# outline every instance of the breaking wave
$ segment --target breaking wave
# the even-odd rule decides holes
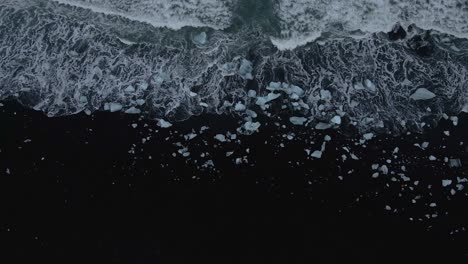
[[[435,1],[419,3],[414,8],[411,1],[333,1],[331,5],[323,1],[259,1],[242,8],[246,1],[210,0],[171,1],[145,0],[134,1],[118,0],[62,0],[58,2],[45,0],[7,1],[0,4],[0,99],[15,98],[24,104],[51,116],[68,115],[84,111],[89,113],[99,110],[123,111],[176,121],[205,113],[233,113],[245,118],[249,129],[258,116],[269,116],[285,113],[302,123],[326,127],[353,125],[361,131],[372,129],[386,131],[420,130],[439,119],[445,113],[458,114],[468,104],[468,41],[462,38],[468,33],[467,4],[460,1]]]

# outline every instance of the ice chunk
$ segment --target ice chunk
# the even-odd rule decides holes
[[[330,91],[326,90],[320,90],[320,98],[323,100],[328,101],[332,99],[332,96]]]
[[[140,114],[141,112],[141,110],[134,107],[133,107],[129,108],[129,109],[125,111],[125,113],[130,114]]]
[[[239,74],[243,79],[248,80],[253,80],[253,76],[252,73],[253,69],[252,62],[249,61],[245,59],[243,59],[240,66],[239,70]]]
[[[386,165],[382,165],[379,170],[385,175],[387,175],[389,171],[388,167]]]
[[[374,134],[372,133],[367,133],[363,135],[363,138],[366,140],[371,140],[374,136]]]
[[[322,156],[322,152],[317,150],[315,151],[311,154],[311,157],[317,158],[321,158]]]
[[[324,140],[327,141],[331,141],[332,138],[328,135],[325,135]]]
[[[121,104],[115,103],[111,103],[110,102],[109,107],[110,112],[116,112],[122,110],[123,106]]]
[[[449,159],[449,166],[453,168],[454,167],[460,167],[462,166],[461,161],[460,159]]]
[[[235,111],[244,111],[246,110],[246,106],[243,104],[239,102],[235,105]]]
[[[262,125],[258,122],[253,122],[249,121],[244,124],[244,128],[248,131],[255,131]]]
[[[252,97],[256,97],[257,93],[255,90],[249,90],[248,92],[248,96],[254,98]]]
[[[294,116],[289,118],[290,122],[295,125],[304,125],[304,124],[307,120],[307,118],[302,117],[298,117]]]
[[[331,127],[331,125],[326,123],[321,122],[317,124],[316,123],[315,129],[319,130],[323,130],[327,129]]]
[[[160,119],[157,124],[159,126],[162,128],[168,128],[172,126],[172,124],[171,123],[164,120],[165,119]]]
[[[442,179],[442,185],[443,187],[447,187],[447,186],[451,185],[452,181],[453,180],[448,180],[444,179],[443,181]]]
[[[193,41],[197,44],[201,45],[205,44],[207,40],[207,36],[206,32],[202,32],[194,36]]]
[[[262,106],[269,102],[278,98],[279,96],[280,98],[280,94],[270,93],[266,96],[262,97],[257,97],[256,105]]]
[[[331,120],[331,123],[333,123],[337,125],[340,125],[342,121],[340,116],[336,115],[338,116],[334,116]]]
[[[143,99],[137,99],[136,102],[140,107],[142,105],[145,104],[145,100]]]
[[[252,118],[256,118],[257,117],[257,113],[251,110],[247,109],[246,112],[246,114]]]
[[[376,91],[376,87],[374,83],[368,79],[366,79],[365,82],[365,86],[369,89],[374,92]]]
[[[129,86],[123,90],[127,93],[130,93],[135,92],[135,88],[131,85]]]
[[[410,99],[417,100],[428,100],[434,98],[436,95],[430,91],[425,88],[418,88],[410,97]]]
[[[430,154],[429,159],[430,161],[434,161],[438,159],[435,157],[436,156],[431,155]]]
[[[221,142],[225,142],[226,141],[226,137],[222,134],[217,134],[214,138],[219,141]]]
[[[455,127],[456,125],[457,127],[458,123],[459,120],[457,116],[454,116],[450,117],[450,119]]]

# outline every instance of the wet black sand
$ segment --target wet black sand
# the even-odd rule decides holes
[[[362,263],[465,263],[468,259],[468,235],[464,230],[468,223],[466,190],[452,196],[440,186],[440,179],[466,175],[467,151],[459,142],[464,140],[468,144],[468,118],[464,115],[455,129],[446,121],[428,134],[381,140],[359,153],[361,160],[338,163],[332,150],[348,140],[334,132],[325,132],[333,137],[322,159],[305,163],[304,142],[294,140],[281,151],[277,151],[279,143],[275,139],[280,132],[274,125],[264,125],[259,133],[242,139],[242,145],[227,143],[220,146],[210,136],[197,138],[200,142],[191,146],[191,158],[209,148],[216,169],[201,170],[185,158],[171,155],[178,150],[173,145],[177,130],[181,135],[208,123],[213,134],[227,128],[234,131],[238,124],[230,117],[203,116],[175,125],[170,129],[152,133],[148,129],[158,129],[153,122],[118,113],[98,113],[90,117],[83,114],[58,118],[50,118],[12,102],[4,102],[0,110],[0,243],[2,263],[23,263],[27,260],[72,263]],[[404,184],[387,185],[388,179],[371,179],[370,166],[383,149],[392,149],[396,146],[408,156],[422,154],[412,143],[430,141],[434,149],[426,153],[459,157],[465,166],[455,169],[421,160],[408,166],[408,175],[425,183],[417,192],[432,195],[420,206],[409,207],[411,198],[404,193],[399,196]],[[237,165],[225,156],[226,149],[235,149],[237,154],[246,150],[250,148],[249,163]],[[423,221],[408,221],[409,216],[416,218],[428,212],[427,202],[437,201],[440,217]],[[281,132],[293,130],[297,135],[307,133],[305,129],[287,128]],[[440,134],[450,126],[451,136],[446,140]],[[141,137],[155,135],[147,144],[141,144]],[[390,203],[398,212],[383,210]],[[447,149],[438,149],[439,144],[447,145]],[[136,154],[128,153],[132,148]],[[355,171],[348,175],[350,168]]]

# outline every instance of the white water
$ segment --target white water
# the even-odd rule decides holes
[[[389,32],[395,24],[399,23],[406,27],[412,24],[424,29],[432,29],[459,37],[468,37],[468,0],[434,0],[426,1],[404,0],[279,0],[278,15],[281,21],[281,38],[273,38],[273,43],[280,49],[292,49],[318,38],[322,33],[329,32],[346,35],[354,31],[361,31],[365,34],[379,32]]]
[[[145,22],[157,27],[167,27],[173,29],[179,29],[186,26],[197,27],[211,27],[217,29],[222,29],[229,26],[232,14],[231,10],[233,4],[233,0],[53,0],[61,3],[73,5],[78,7],[87,8],[97,12],[113,15],[118,15],[136,21]]]

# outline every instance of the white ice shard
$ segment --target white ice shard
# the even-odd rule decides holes
[[[120,104],[116,103],[110,103],[109,106],[109,111],[111,112],[115,112],[119,111],[124,107]]]
[[[203,45],[207,42],[207,36],[206,32],[202,32],[194,36],[193,40],[196,44]]]
[[[225,142],[226,140],[226,139],[225,135],[221,134],[216,134],[214,138],[219,141],[221,142]]]
[[[436,95],[430,91],[425,88],[418,88],[410,97],[410,99],[417,100],[428,100],[434,98]]]
[[[331,120],[331,123],[338,125],[340,125],[342,121],[340,116],[336,115],[338,116],[334,116]]]
[[[331,127],[331,125],[326,123],[320,122],[317,125],[316,123],[315,129],[319,130],[323,130],[327,129]]]
[[[300,126],[304,125],[304,124],[307,120],[307,118],[303,117],[298,117],[294,116],[289,118],[290,122],[295,125],[302,125]]]
[[[452,180],[449,180],[446,179],[442,180],[442,186],[445,187],[449,186],[452,182]]]
[[[135,88],[131,85],[129,86],[123,90],[127,93],[130,93],[135,92]]]
[[[374,136],[374,134],[372,133],[367,133],[363,135],[363,138],[366,140],[371,140]]]
[[[172,126],[172,124],[171,123],[166,121],[163,119],[159,119],[158,123],[157,124],[159,127],[164,128],[168,128]]]
[[[246,106],[243,104],[239,102],[235,105],[235,109],[233,110],[238,111],[244,111],[246,110]]]
[[[365,86],[369,89],[374,92],[376,91],[376,87],[374,83],[368,79],[366,79],[365,82]]]
[[[450,159],[449,162],[449,166],[453,168],[454,167],[460,167],[462,166],[461,161],[460,159]]]
[[[141,112],[141,110],[137,108],[133,107],[130,108],[125,111],[125,113],[130,114],[140,114]]]
[[[318,158],[318,159],[322,157],[322,151],[319,151],[318,150],[314,151],[311,155],[311,157]]]
[[[257,93],[255,90],[249,90],[248,92],[248,96],[254,98],[252,97],[256,97]]]
[[[249,121],[244,124],[244,128],[248,131],[255,131],[262,125],[258,122],[253,122]]]
[[[271,101],[276,99],[281,96],[280,94],[270,93],[266,96],[261,97],[257,97],[256,105],[262,106]]]
[[[249,61],[245,59],[243,59],[239,68],[239,74],[243,79],[248,80],[253,80],[253,76],[252,73],[253,69],[252,62]]]

